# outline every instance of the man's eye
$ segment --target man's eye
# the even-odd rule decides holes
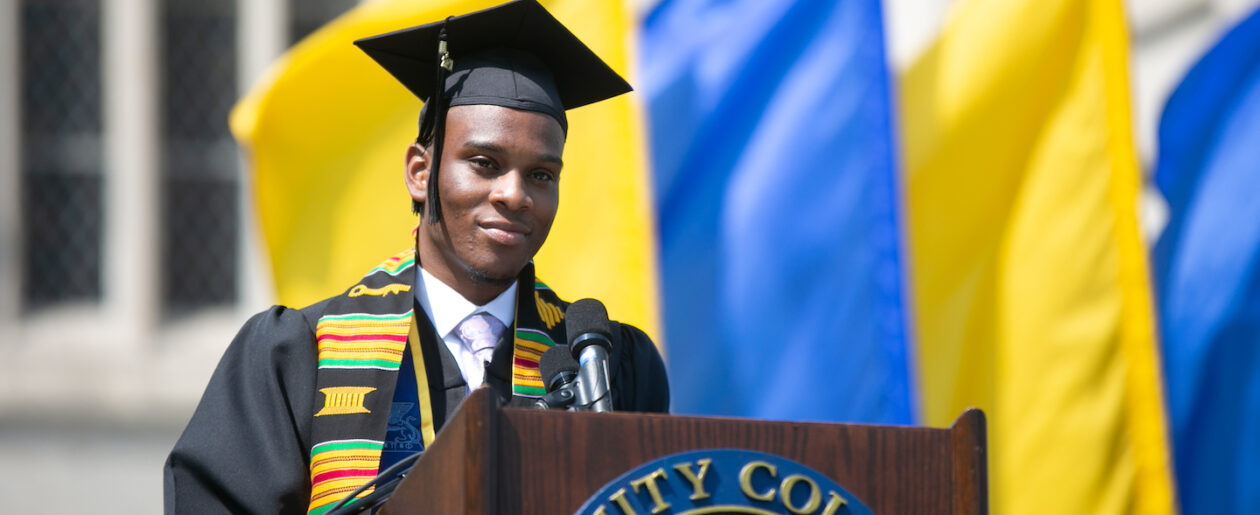
[[[475,158],[470,160],[473,165],[479,168],[488,169],[494,169],[495,167],[494,162],[488,159],[484,158]]]
[[[555,174],[548,170],[540,169],[536,170],[532,174],[535,180],[551,182],[556,180]]]

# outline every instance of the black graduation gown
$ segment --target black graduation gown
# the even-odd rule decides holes
[[[164,468],[165,513],[306,513],[310,499],[310,462],[312,416],[316,409],[316,353],[315,326],[328,300],[300,310],[277,306],[250,318],[227,349],[187,427],[169,455]],[[615,411],[668,412],[668,394],[664,365],[658,352],[646,334],[632,326],[614,323],[614,351],[610,359],[611,384]],[[424,349],[426,363],[437,352],[441,366],[430,370],[428,381],[432,392],[443,391],[446,395],[433,395],[434,407],[438,429],[455,412],[467,389],[453,357],[445,346],[426,338]],[[504,401],[510,398],[510,351],[496,353],[486,377]],[[532,282],[522,281],[521,288],[532,287]]]

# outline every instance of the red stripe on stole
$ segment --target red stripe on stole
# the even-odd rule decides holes
[[[518,356],[514,358],[514,365],[523,367],[532,368],[538,368],[540,363],[536,360],[533,360]]]
[[[407,333],[397,334],[383,334],[378,333],[374,334],[350,335],[321,334],[318,339],[323,340],[325,339],[339,341],[353,341],[376,340],[383,340],[399,342],[405,342],[407,339]]]
[[[377,469],[343,469],[324,472],[317,475],[312,479],[312,484],[317,484],[325,481],[349,477],[362,477],[370,479],[377,475]]]

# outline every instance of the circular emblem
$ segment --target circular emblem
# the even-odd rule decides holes
[[[827,477],[799,463],[767,453],[737,449],[709,449],[666,456],[644,464],[610,482],[597,492],[576,512],[580,515],[628,515],[669,513],[675,515],[729,514],[752,514],[871,515],[871,511],[858,499]]]

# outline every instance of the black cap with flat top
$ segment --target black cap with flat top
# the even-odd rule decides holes
[[[420,116],[420,141],[428,140],[431,134],[434,145],[434,163],[440,163],[446,108],[461,105],[493,105],[544,113],[557,120],[566,134],[568,127],[565,111],[632,91],[631,86],[535,0],[518,0],[484,10],[449,18],[442,21],[361,39],[354,43],[425,103]],[[440,220],[436,191],[437,166],[433,166],[429,183],[429,211],[431,224]],[[436,96],[438,83],[443,84],[443,95]]]

